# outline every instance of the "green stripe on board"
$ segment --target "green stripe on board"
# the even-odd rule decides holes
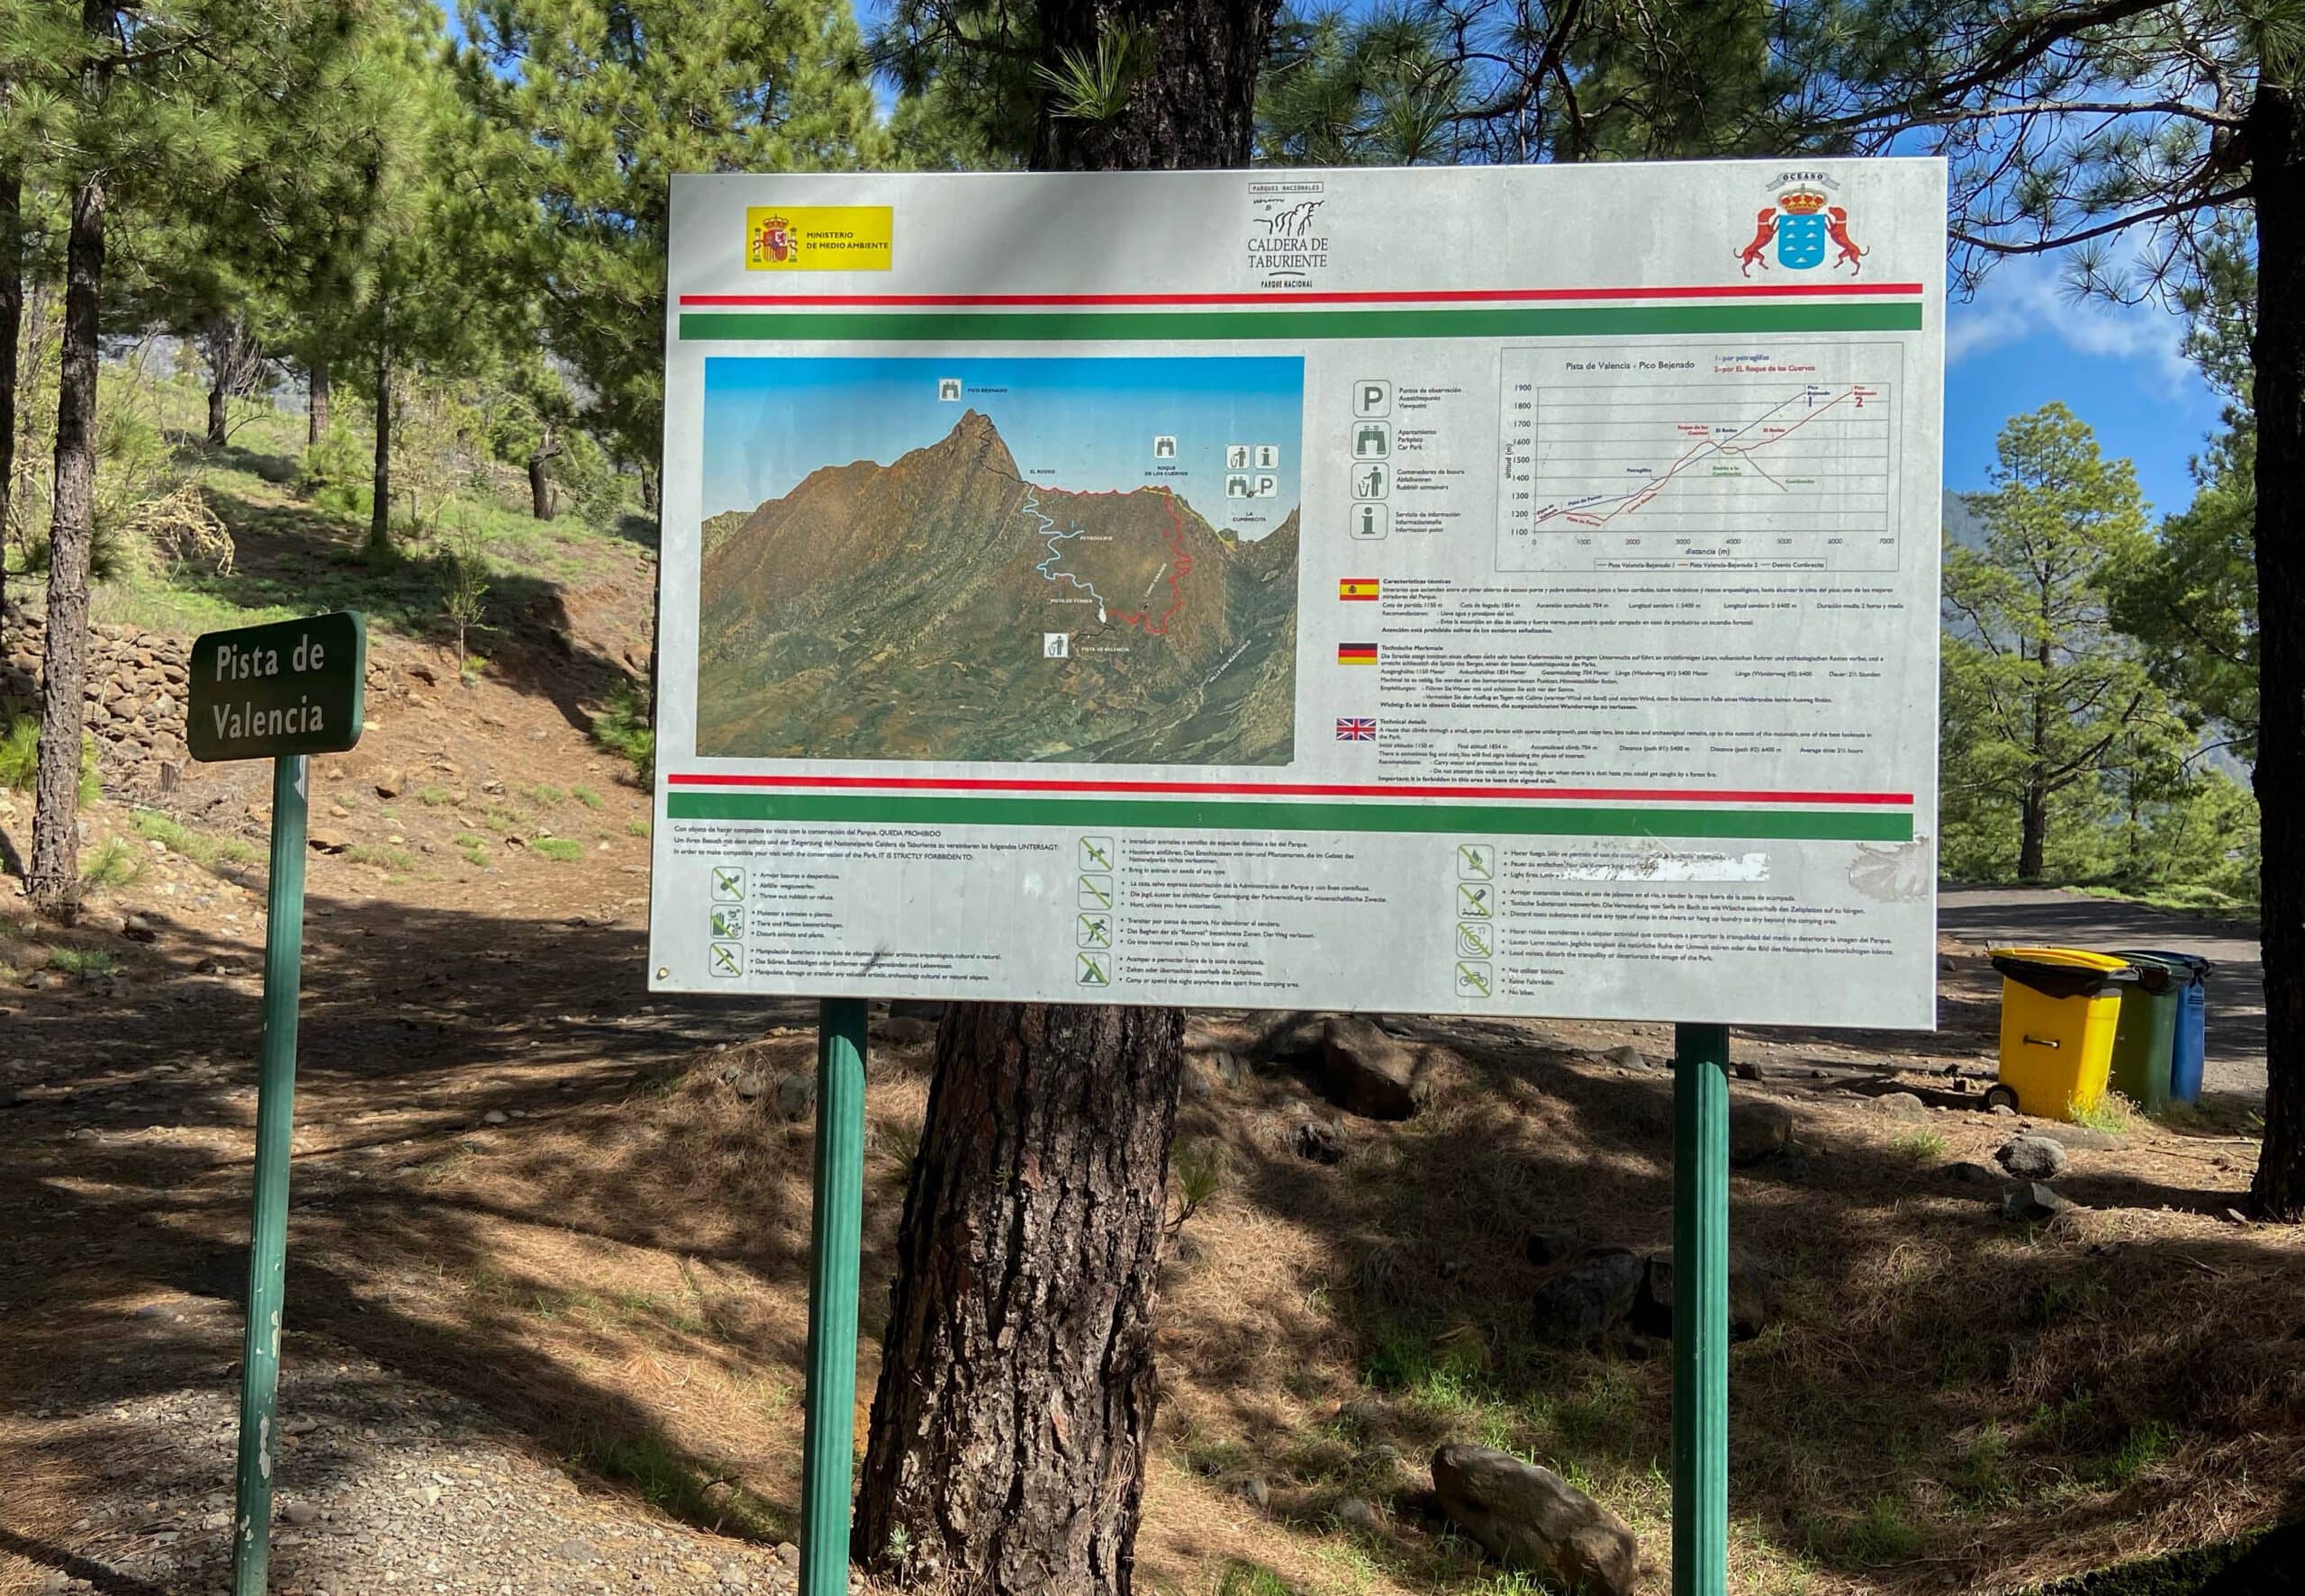
[[[1344,310],[951,311],[683,311],[679,321],[683,340],[838,341],[948,341],[1259,340],[1545,337],[1646,334],[1918,330],[1923,323],[1919,302],[1876,302]]]
[[[667,795],[667,813],[673,819],[1252,830],[1426,833],[1911,842],[1913,824],[1911,813],[1678,809],[1673,808],[1151,799],[919,796],[866,793],[832,795],[675,790]]]

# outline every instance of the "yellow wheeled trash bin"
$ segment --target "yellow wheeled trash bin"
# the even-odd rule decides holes
[[[2095,1105],[2106,1092],[2120,1011],[2120,982],[2136,979],[2136,972],[2125,959],[2078,950],[2049,947],[2020,947],[1994,950],[1991,961],[2003,978],[1998,1084],[1985,1095],[1988,1105],[2001,1104],[2034,1116],[2068,1120]]]

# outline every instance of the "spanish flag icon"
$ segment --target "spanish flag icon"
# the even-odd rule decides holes
[[[1376,665],[1378,662],[1378,645],[1372,643],[1340,643],[1337,651],[1337,663],[1345,665]]]
[[[1377,601],[1379,598],[1379,581],[1373,578],[1348,578],[1340,580],[1338,599],[1348,601]]]

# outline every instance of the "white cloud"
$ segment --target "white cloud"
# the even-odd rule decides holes
[[[2099,298],[2075,298],[2058,264],[2038,257],[2003,261],[1987,275],[1973,301],[1953,302],[1948,308],[1947,358],[1949,365],[2047,333],[2079,354],[2129,362],[2137,366],[2140,384],[2173,397],[2198,387],[2200,378],[2183,353],[2183,320],[2172,311],[2152,303],[2125,306]]]

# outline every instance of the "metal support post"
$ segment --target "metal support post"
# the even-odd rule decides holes
[[[1680,1024],[1676,1027],[1675,1073],[1672,1556],[1672,1596],[1727,1596],[1728,1339],[1728,1029],[1721,1024]]]
[[[307,755],[277,756],[275,763],[253,1202],[244,1342],[234,1528],[234,1596],[263,1596],[267,1582],[274,1466],[277,1452],[276,1400],[281,1344],[304,896],[308,770]]]
[[[816,1150],[812,1225],[812,1261],[804,1421],[800,1596],[845,1596],[848,1587],[865,1105],[867,1005],[860,999],[827,999],[819,1005]]]

